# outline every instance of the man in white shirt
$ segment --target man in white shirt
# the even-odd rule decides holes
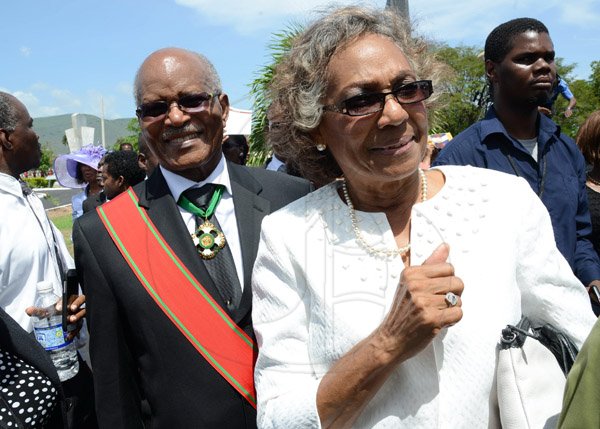
[[[52,281],[57,296],[62,296],[62,277],[67,269],[74,268],[73,260],[68,252],[62,235],[49,220],[39,199],[24,182],[20,181],[20,174],[39,166],[41,158],[41,149],[37,135],[33,129],[33,121],[24,105],[10,94],[0,92],[0,301],[0,307],[28,332],[33,331],[30,316],[33,311],[37,283],[42,280]],[[90,370],[80,358],[80,371],[75,377],[63,382],[63,389],[71,405],[68,418],[72,427],[96,427],[93,399],[93,389]],[[85,310],[80,308],[86,298],[80,295],[69,307],[69,322],[76,323],[84,318]]]
[[[51,281],[59,297],[62,293],[59,257],[65,269],[74,268],[74,263],[66,248],[63,237],[48,219],[39,198],[19,180],[20,174],[40,165],[41,150],[37,134],[32,130],[33,122],[24,105],[11,95],[0,92],[0,241],[2,245],[0,252],[0,306],[28,332],[32,331],[32,322],[24,310],[34,303],[37,282],[44,280]]]

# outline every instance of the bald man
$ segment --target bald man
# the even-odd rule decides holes
[[[254,359],[250,279],[259,239],[261,221],[264,216],[309,192],[310,184],[304,180],[273,172],[236,165],[225,160],[221,148],[229,104],[213,65],[199,53],[168,47],[153,53],[142,63],[135,80],[136,111],[145,141],[160,164],[148,179],[78,221],[74,226],[76,263],[87,295],[92,357],[97,398],[97,412],[101,427],[112,428],[170,427],[175,428],[252,428],[256,426],[255,400],[252,382]],[[141,413],[140,398],[147,400],[147,412]]]

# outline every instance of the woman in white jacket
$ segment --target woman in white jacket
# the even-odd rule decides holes
[[[500,426],[493,388],[497,345],[503,326],[517,323],[523,314],[535,322],[557,325],[580,346],[595,321],[585,290],[556,248],[548,212],[523,180],[500,173],[468,167],[447,167],[423,171],[418,168],[427,147],[427,114],[425,102],[433,93],[432,80],[439,69],[427,53],[423,42],[408,36],[405,25],[392,13],[345,7],[324,17],[298,36],[276,71],[272,87],[276,117],[269,136],[276,150],[317,185],[329,183],[306,197],[265,218],[253,280],[253,317],[259,348],[255,374],[259,427],[274,428],[311,427],[496,427]]]

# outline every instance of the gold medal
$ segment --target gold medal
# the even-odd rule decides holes
[[[224,235],[221,231],[217,229],[215,225],[209,221],[205,220],[192,235],[193,241],[201,257],[206,260],[209,260],[215,257],[218,252],[226,245],[226,240]]]

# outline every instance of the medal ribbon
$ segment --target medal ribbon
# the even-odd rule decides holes
[[[207,220],[212,216],[224,192],[225,187],[222,185],[216,185],[215,189],[212,195],[208,206],[205,210],[199,207],[198,207],[183,195],[180,196],[178,203],[181,207],[197,216],[201,217]]]

